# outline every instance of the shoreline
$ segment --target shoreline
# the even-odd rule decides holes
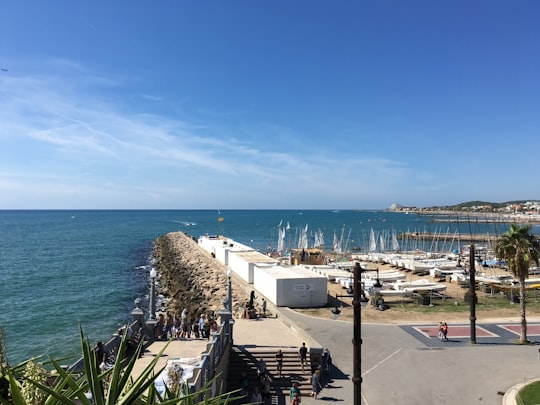
[[[478,219],[484,219],[486,223],[508,223],[540,225],[540,214],[532,215],[520,213],[504,213],[482,212],[468,212],[448,210],[408,209],[398,210],[390,211],[388,212],[407,213],[412,213],[418,216],[444,216],[453,217],[456,219],[449,218],[446,220],[440,219],[432,222],[477,222]],[[467,218],[466,220],[462,218]]]

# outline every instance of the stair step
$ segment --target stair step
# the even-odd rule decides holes
[[[239,388],[239,380],[242,372],[246,372],[251,387],[258,385],[257,370],[257,365],[261,357],[266,363],[267,372],[270,379],[272,403],[276,403],[278,397],[285,397],[285,402],[288,403],[289,390],[293,382],[297,382],[302,396],[307,396],[311,391],[311,385],[310,380],[311,374],[310,358],[308,353],[306,368],[306,372],[302,372],[301,364],[299,359],[297,350],[286,349],[282,349],[283,357],[282,377],[278,377],[275,356],[277,349],[273,350],[256,349],[247,351],[233,346],[229,361],[228,378],[227,382],[229,391]]]

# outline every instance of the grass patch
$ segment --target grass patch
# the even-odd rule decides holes
[[[523,405],[527,405],[540,404],[540,380],[527,385],[520,390],[517,396],[518,404]]]

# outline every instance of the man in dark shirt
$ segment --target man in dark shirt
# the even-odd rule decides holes
[[[302,345],[299,350],[299,356],[301,363],[302,368],[302,372],[306,371],[305,370],[305,366],[307,359],[307,348],[305,344],[305,342],[303,342]]]

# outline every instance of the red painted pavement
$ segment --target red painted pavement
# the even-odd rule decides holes
[[[447,336],[449,339],[454,338],[470,338],[470,325],[448,325],[448,332]],[[430,338],[438,338],[438,325],[436,326],[424,326],[414,327],[417,331]],[[498,337],[498,335],[492,333],[482,327],[476,326],[476,337]]]
[[[507,324],[503,325],[498,325],[498,326],[507,330],[519,336],[521,332],[521,325],[519,324]],[[527,325],[527,336],[540,336],[540,324],[529,324],[531,325]]]

